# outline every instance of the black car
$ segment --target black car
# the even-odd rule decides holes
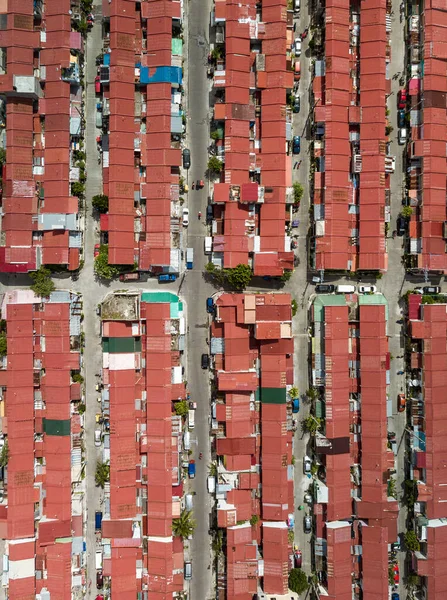
[[[206,214],[206,218],[208,222],[213,220],[214,213],[213,206],[214,205],[209,204],[207,205]]]
[[[315,286],[315,289],[317,293],[333,293],[335,290],[335,286],[330,284],[319,284]]]
[[[300,98],[298,97],[296,97],[293,104],[292,111],[296,114],[300,112]]]
[[[398,127],[401,128],[405,127],[405,111],[403,110],[398,110],[397,115],[397,117]]]
[[[201,365],[202,369],[208,369],[210,364],[210,359],[208,354],[202,354],[201,359]]]
[[[182,154],[183,160],[183,168],[185,169],[189,169],[191,165],[191,157],[190,150],[186,148],[184,149],[183,150],[183,156]]]
[[[96,574],[96,583],[97,589],[101,589],[103,586],[103,574],[102,570],[98,570]]]
[[[397,220],[397,233],[400,237],[401,236],[405,235],[406,231],[406,222],[403,216],[399,216]]]
[[[439,286],[424,286],[423,289],[424,294],[439,294],[441,291],[441,287]]]

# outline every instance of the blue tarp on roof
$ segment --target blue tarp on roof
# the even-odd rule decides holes
[[[180,85],[182,84],[182,70],[180,67],[172,66],[164,66],[153,68],[145,67],[140,67],[140,84],[161,83],[168,83]]]
[[[110,53],[105,53],[103,57],[103,64],[109,66],[110,64]]]

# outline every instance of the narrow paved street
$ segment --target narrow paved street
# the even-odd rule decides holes
[[[213,566],[210,534],[213,499],[207,492],[208,469],[212,459],[209,434],[210,426],[210,371],[201,369],[200,360],[202,353],[208,353],[209,326],[205,300],[216,290],[204,280],[204,268],[207,261],[204,251],[204,240],[207,229],[205,217],[208,193],[208,183],[205,176],[207,168],[209,139],[209,85],[206,73],[207,58],[209,51],[209,29],[211,4],[210,0],[190,0],[188,5],[187,66],[187,96],[188,100],[187,123],[187,142],[191,151],[191,167],[188,174],[190,222],[187,238],[187,246],[194,248],[194,269],[186,272],[184,282],[180,287],[180,295],[186,299],[188,323],[187,350],[188,354],[187,369],[188,387],[193,401],[197,402],[195,429],[192,436],[198,442],[191,457],[197,461],[196,478],[189,481],[189,488],[194,492],[193,511],[197,525],[190,548],[193,567],[193,576],[190,582],[190,598],[207,600],[213,597]],[[204,179],[205,188],[192,190],[192,181]],[[197,219],[199,210],[203,215],[202,220]],[[204,457],[198,460],[200,451]]]

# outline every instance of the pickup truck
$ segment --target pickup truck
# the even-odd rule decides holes
[[[139,281],[140,279],[140,274],[137,272],[133,272],[129,273],[126,273],[120,274],[119,279],[121,282],[128,281]]]
[[[190,479],[195,478],[196,470],[196,466],[195,461],[191,460],[189,463],[188,468],[188,475]]]
[[[158,276],[158,281],[160,282],[164,282],[175,281],[177,278],[177,276],[178,275],[170,273],[172,274],[162,274]]]

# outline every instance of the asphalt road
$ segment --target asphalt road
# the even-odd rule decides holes
[[[188,3],[186,46],[187,58],[186,84],[187,96],[187,142],[191,151],[191,167],[187,175],[189,184],[188,203],[190,214],[190,223],[187,236],[187,246],[194,248],[194,268],[186,273],[180,292],[187,304],[188,333],[187,340],[187,372],[188,386],[192,400],[197,402],[195,429],[191,438],[195,441],[192,458],[196,460],[196,477],[189,481],[188,488],[195,494],[193,498],[194,516],[197,524],[194,535],[187,550],[192,561],[193,576],[189,584],[191,598],[204,599],[213,598],[213,567],[210,531],[213,499],[207,492],[208,467],[211,461],[210,431],[210,371],[201,369],[201,354],[208,352],[209,325],[206,310],[206,298],[216,290],[205,281],[203,273],[207,260],[204,254],[204,240],[207,230],[205,219],[209,183],[205,176],[208,161],[209,131],[209,95],[210,85],[206,76],[207,59],[209,51],[209,24],[211,4],[210,0],[192,0]],[[192,190],[192,181],[204,179],[205,188]],[[198,219],[199,210],[203,215],[202,220]],[[200,451],[204,457],[198,460]]]

